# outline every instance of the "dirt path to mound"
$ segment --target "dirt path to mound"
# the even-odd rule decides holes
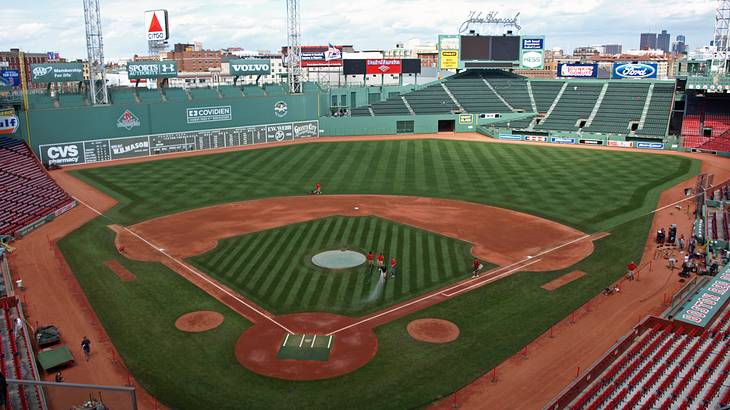
[[[23,279],[25,290],[18,293],[23,301],[29,325],[33,326],[55,324],[62,331],[62,342],[68,345],[76,360],[74,365],[63,370],[65,382],[106,385],[125,385],[131,380],[135,385],[140,410],[162,408],[145,390],[134,382],[72,272],[57,249],[55,242],[96,217],[96,213],[83,206],[79,206],[13,244],[18,248],[9,259],[14,279]],[[92,203],[102,211],[110,208],[116,204],[114,200],[63,172],[55,172],[51,175],[72,195]],[[46,396],[52,408],[69,408],[71,404],[80,404],[78,391],[55,389],[47,389]],[[93,346],[93,352],[88,362],[84,360],[79,346],[83,336],[88,336]],[[128,408],[129,403],[112,394],[103,396],[106,404],[113,408]],[[43,380],[54,381],[54,374],[42,374]]]
[[[642,268],[637,282],[620,281],[620,294],[608,296],[598,295],[578,311],[575,317],[568,317],[553,327],[552,338],[548,332],[529,345],[527,358],[520,352],[497,366],[497,383],[493,382],[491,371],[459,391],[453,396],[433,405],[440,409],[451,409],[455,400],[462,409],[540,409],[547,404],[575,379],[577,373],[582,374],[620,338],[626,334],[648,314],[660,315],[664,310],[663,297],[672,295],[681,286],[676,273],[666,268],[664,259],[655,259],[654,234],[659,227],[667,228],[672,223],[678,224],[678,234],[690,235],[692,224],[690,201],[681,203],[681,209],[669,205],[684,199],[684,187],[695,187],[696,178],[692,178],[673,187],[661,194],[658,206],[640,264]],[[715,184],[730,178],[730,160],[720,157],[695,154],[683,155],[704,161],[701,172],[715,174]]]
[[[478,204],[452,200],[398,196],[357,195],[283,197],[249,201],[206,207],[149,220],[129,227],[132,231],[174,257],[182,259],[204,253],[215,248],[219,240],[334,215],[357,216],[373,215],[472,243],[474,255],[495,265],[506,266],[568,243],[571,244],[541,257],[541,261],[530,266],[528,271],[549,271],[569,267],[593,253],[593,243],[584,233],[553,221],[514,211]],[[148,246],[137,246],[138,239],[128,232],[117,237],[117,242],[125,247],[125,256],[139,260],[159,260],[163,256]]]

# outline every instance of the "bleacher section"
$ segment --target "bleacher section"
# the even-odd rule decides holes
[[[505,77],[494,77],[492,78],[486,78],[487,80],[501,97],[516,110],[522,110],[525,112],[531,112],[533,111],[530,97],[528,91],[526,78],[517,77],[513,78]]]
[[[409,93],[404,96],[413,110],[417,115],[424,114],[446,114],[458,111],[458,108],[450,97],[443,88],[439,82],[425,88]],[[379,115],[378,110],[375,115]],[[406,107],[406,115],[408,113]]]
[[[543,114],[547,112],[557,96],[564,83],[563,81],[531,81],[530,84],[532,88],[534,98],[538,112]]]
[[[584,128],[584,131],[606,133],[626,134],[630,131],[629,124],[632,121],[639,123],[647,95],[650,86],[646,83],[618,82],[613,82],[609,84],[606,92],[598,110],[590,126]]]
[[[498,98],[488,87],[479,71],[472,72],[468,71],[464,74],[450,77],[445,83],[454,96],[466,111],[472,113],[493,113],[510,112],[510,109],[504,104]],[[410,102],[410,94],[407,94],[409,102]],[[494,80],[490,78],[490,81]]]
[[[662,136],[666,134],[669,120],[669,115],[672,105],[674,97],[674,83],[655,83],[650,105],[644,121],[643,127],[637,130],[636,135]]]
[[[573,409],[610,409],[619,408],[642,409],[678,409],[701,408],[714,409],[730,401],[730,381],[727,376],[730,371],[730,325],[730,310],[726,310],[718,321],[707,329],[692,328],[658,319],[646,326],[644,330],[640,330],[629,347],[615,358],[600,374],[594,375],[590,383],[566,407]]]
[[[404,102],[399,95],[395,97],[392,97],[387,100],[383,102],[376,103],[372,105],[372,109],[375,115],[410,115],[410,112]],[[370,115],[368,111],[364,111],[358,110],[357,112],[359,116],[368,116]],[[352,114],[354,116],[356,111],[353,111]]]
[[[26,144],[21,140],[6,138],[0,138],[0,235],[13,235],[17,230],[43,218],[61,208],[74,202],[50,177]]]
[[[577,131],[579,128],[575,125],[579,119],[588,119],[599,95],[603,86],[602,83],[593,84],[582,82],[580,83],[569,83],[554,109],[536,128],[543,130],[554,130]]]

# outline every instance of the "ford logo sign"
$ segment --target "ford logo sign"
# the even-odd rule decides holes
[[[631,63],[629,64],[621,64],[614,67],[614,73],[616,77],[623,78],[652,78],[656,77],[656,65],[652,65],[640,63]]]

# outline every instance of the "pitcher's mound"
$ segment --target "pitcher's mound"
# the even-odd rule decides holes
[[[421,319],[410,322],[407,326],[407,330],[410,336],[417,340],[430,343],[448,343],[457,339],[460,333],[458,326],[452,322],[440,319]]]
[[[183,315],[178,318],[175,323],[176,328],[181,331],[194,333],[207,331],[216,328],[222,324],[224,320],[224,316],[220,313],[212,311],[197,311],[195,312],[191,312]]]

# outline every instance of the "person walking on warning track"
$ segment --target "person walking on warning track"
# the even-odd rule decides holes
[[[369,251],[367,256],[368,266],[368,273],[371,273],[374,266],[374,253],[371,251]]]
[[[473,271],[472,278],[475,278],[480,276],[479,270],[480,270],[482,265],[481,264],[480,260],[478,258],[474,258],[473,263]]]
[[[391,266],[390,271],[390,276],[391,278],[395,278],[396,274],[397,262],[395,257],[392,257],[390,263]]]
[[[85,357],[87,361],[89,360],[91,343],[89,339],[85,336],[84,336],[81,343],[81,347],[85,355]]]

